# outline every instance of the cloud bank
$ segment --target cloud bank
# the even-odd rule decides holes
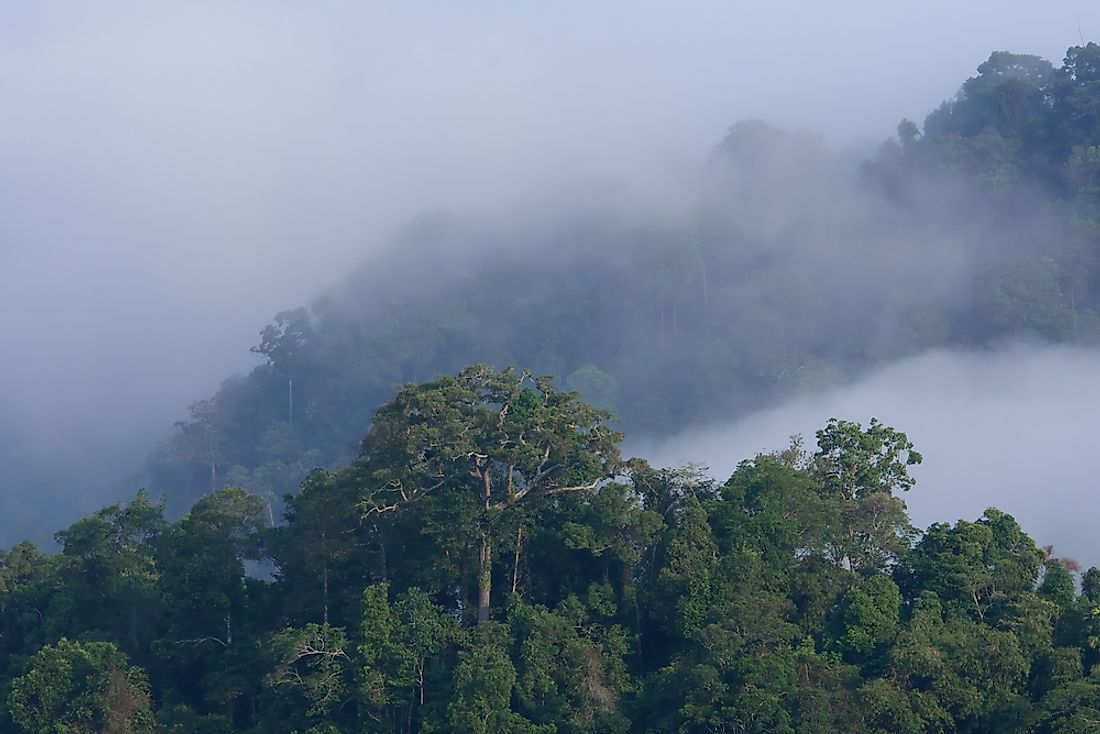
[[[847,386],[798,399],[729,424],[695,428],[663,443],[631,447],[660,464],[703,463],[721,481],[730,475],[740,460],[786,446],[792,434],[802,434],[811,447],[814,433],[832,417],[867,423],[872,416],[906,433],[925,459],[914,471],[918,485],[905,497],[916,525],[924,527],[933,522],[976,518],[991,505],[1013,514],[1040,544],[1053,544],[1060,554],[1074,557],[1086,565],[1100,565],[1100,539],[1096,532],[1093,508],[1100,491],[1100,476],[1096,469],[1097,442],[1100,438],[1100,351],[1048,346],[1012,345],[990,352],[934,351],[884,367]]]

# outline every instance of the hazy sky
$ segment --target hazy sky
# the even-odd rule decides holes
[[[384,240],[389,229],[425,208],[499,209],[535,182],[568,174],[630,180],[639,186],[706,154],[732,122],[749,116],[819,131],[839,145],[881,140],[903,115],[919,119],[960,84],[993,49],[1038,53],[1057,62],[1081,32],[1100,37],[1100,6],[1094,2],[927,2],[909,5],[870,1],[825,3],[355,2],[1,3],[0,26],[0,424],[16,425],[23,441],[58,452],[105,451],[129,440],[150,441],[229,372],[248,367],[256,333],[276,311],[303,303]]]

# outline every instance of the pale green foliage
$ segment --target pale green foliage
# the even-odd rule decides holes
[[[268,678],[268,684],[276,688],[291,689],[302,695],[308,703],[307,715],[324,716],[350,699],[351,683],[351,659],[348,654],[348,641],[344,630],[326,625],[310,624],[301,629],[288,628],[272,637],[270,647],[278,661],[275,669]]]
[[[915,450],[905,434],[885,425],[873,417],[866,430],[858,423],[832,418],[827,426],[816,433],[818,449],[814,456],[814,464],[823,479],[827,491],[837,493],[848,499],[862,499],[873,493],[907,491],[914,486],[916,480],[909,475],[908,468],[921,463],[923,457]]]
[[[884,569],[908,548],[915,532],[907,516],[905,503],[893,493],[911,489],[916,482],[907,469],[923,460],[905,434],[874,419],[865,430],[860,424],[833,419],[816,434],[818,449],[812,458],[812,467],[822,483],[825,499],[835,508],[837,528],[831,532],[830,553],[835,561],[853,569]]]

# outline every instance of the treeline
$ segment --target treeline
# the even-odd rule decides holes
[[[810,135],[785,133],[760,122],[738,123],[716,149],[685,213],[642,210],[593,194],[586,205],[566,206],[552,200],[505,218],[476,220],[443,214],[425,217],[313,306],[279,313],[254,349],[265,362],[194,405],[175,436],[150,459],[148,485],[167,490],[181,511],[195,498],[228,481],[277,502],[316,466],[339,466],[354,458],[353,437],[397,387],[476,363],[529,365],[602,407],[614,408],[633,435],[667,435],[693,423],[734,418],[788,396],[843,382],[872,366],[938,346],[978,348],[1009,337],[1096,344],[1100,339],[1100,126],[1100,45],[1072,47],[1060,69],[1037,57],[996,53],[920,128],[909,121],[870,161],[828,150]]]
[[[799,444],[745,461],[725,483],[623,457],[608,413],[530,373],[477,367],[404,388],[377,411],[354,462],[340,470],[316,470],[288,501],[285,522],[272,528],[266,501],[231,486],[207,494],[174,523],[146,493],[83,519],[57,535],[60,551],[47,555],[27,543],[0,554],[0,730],[15,732],[357,733],[640,732],[1095,732],[1100,715],[1100,569],[1086,570],[1075,589],[1076,564],[1036,545],[1010,516],[991,508],[978,520],[913,528],[900,495],[914,486],[908,469],[923,460],[904,434],[873,420],[867,427],[834,419],[818,432],[813,452]]]

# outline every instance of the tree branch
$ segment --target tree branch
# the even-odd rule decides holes
[[[546,496],[596,489],[603,479],[596,479],[589,483],[580,485],[553,488],[543,491],[542,494]],[[531,483],[524,488],[516,492],[514,496],[505,500],[491,505],[492,509],[497,510],[503,510],[516,503],[532,492],[538,485]]]

